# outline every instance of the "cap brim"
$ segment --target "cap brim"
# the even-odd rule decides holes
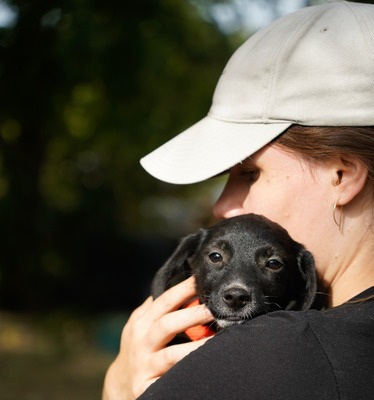
[[[140,163],[145,170],[157,179],[174,184],[188,184],[202,181],[217,175],[237,164],[264,146],[290,126],[291,122],[264,123],[230,122],[215,119],[209,115],[141,159]]]

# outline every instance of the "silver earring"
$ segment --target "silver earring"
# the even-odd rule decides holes
[[[338,206],[336,202],[333,207],[333,219],[335,223],[338,227],[339,228],[339,232],[342,232],[343,226],[343,206]],[[337,220],[336,215],[336,211],[338,207],[340,212],[339,216],[339,220]]]

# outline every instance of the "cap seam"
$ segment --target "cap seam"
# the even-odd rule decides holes
[[[259,124],[257,123],[266,124],[288,124],[297,123],[297,121],[289,120],[285,120],[269,118],[247,119],[234,119],[224,118],[218,117],[210,113],[207,114],[208,117],[218,121],[230,123],[243,124]]]
[[[366,15],[359,9],[354,10],[349,3],[344,2],[347,7],[351,12],[356,20],[359,26],[363,36],[365,44],[365,46],[367,49],[371,60],[374,60],[374,39],[369,26],[367,22]]]

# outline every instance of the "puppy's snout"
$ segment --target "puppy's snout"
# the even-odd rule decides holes
[[[251,293],[247,290],[241,287],[233,287],[226,289],[223,294],[223,300],[225,304],[229,307],[234,310],[238,310],[242,308],[248,304],[251,300]]]

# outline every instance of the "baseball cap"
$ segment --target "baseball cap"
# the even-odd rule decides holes
[[[308,126],[357,126],[374,125],[374,5],[342,1],[338,1],[304,8],[280,18],[254,34],[236,50],[226,65],[218,82],[214,93],[211,107],[207,116],[141,159],[141,164],[146,171],[159,180],[176,184],[187,184],[202,181],[226,171],[266,145],[293,124]]]

